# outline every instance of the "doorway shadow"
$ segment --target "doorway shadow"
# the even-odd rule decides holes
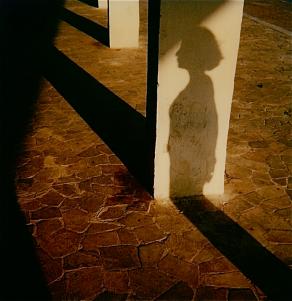
[[[63,8],[62,11],[61,15],[61,19],[77,29],[83,32],[89,36],[100,42],[106,46],[109,47],[109,30],[101,25],[86,18],[73,12],[69,9]]]
[[[203,235],[246,276],[266,294],[269,300],[280,301],[286,301],[291,299],[292,295],[292,272],[287,266],[271,253],[247,232],[215,206],[205,197],[191,197],[174,199],[173,202],[176,206]]]
[[[152,191],[151,180],[152,177],[148,162],[147,146],[146,139],[146,120],[144,116],[139,113],[129,105],[99,82],[88,73],[55,48],[51,48],[49,60],[45,70],[45,76],[57,90],[68,102],[85,121],[103,140],[120,159],[134,176],[150,191]]]
[[[214,90],[212,80],[205,72],[213,69],[219,65],[222,58],[219,47],[214,36],[211,31],[203,27],[194,26],[188,35],[182,33],[181,38],[180,47],[176,54],[178,63],[179,70],[186,71],[189,78],[186,86],[172,103],[169,111],[170,123],[170,130],[168,144],[168,149],[170,160],[170,196],[174,196],[199,195],[203,194],[204,185],[211,180],[216,162],[215,152],[218,133],[218,120],[216,106],[214,98]],[[190,31],[186,29],[186,33]]]

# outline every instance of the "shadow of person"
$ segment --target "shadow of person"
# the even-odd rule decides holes
[[[214,97],[214,92],[212,80],[205,72],[213,69],[218,66],[221,59],[222,59],[220,51],[214,36],[208,29],[201,27],[194,27],[189,35],[182,36],[181,45],[176,54],[179,68],[185,69],[189,75],[189,81],[185,89],[181,91],[172,104],[169,111],[170,121],[170,131],[168,143],[168,148],[170,159],[170,197],[177,197],[197,195],[203,194],[204,185],[211,180],[216,162],[215,152],[218,130],[218,120]]]
[[[1,269],[2,275],[0,289],[0,300],[49,300],[50,296],[34,248],[34,243],[31,235],[26,226],[25,218],[19,207],[16,194],[15,181],[15,173],[17,157],[21,149],[22,141],[28,128],[38,94],[42,70],[42,65],[47,56],[47,51],[51,46],[57,28],[58,12],[64,0],[29,0],[25,1],[19,0],[1,0],[0,5],[0,140],[0,235]]]

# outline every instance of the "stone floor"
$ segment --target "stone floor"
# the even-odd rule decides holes
[[[203,227],[191,217],[173,203],[162,203],[155,201],[131,175],[117,157],[80,117],[48,81],[44,81],[36,114],[33,123],[33,131],[26,139],[25,150],[19,162],[17,185],[20,204],[27,218],[27,223],[36,242],[36,246],[41,265],[54,300],[230,300],[268,300],[269,289],[263,293],[265,285],[244,266],[250,266],[245,256],[253,256],[250,245],[246,245],[242,255],[243,263],[238,264],[228,251],[228,245],[222,248],[219,242],[238,241],[238,233],[231,233],[230,237],[220,235],[215,239],[208,235],[208,230]],[[291,37],[244,16],[242,31],[228,144],[228,152],[226,170],[226,192],[223,197],[204,201],[204,211],[224,215],[225,220],[238,226],[243,237],[253,238],[260,243],[260,247],[286,267],[292,267],[292,235],[291,170],[292,166],[291,137],[291,79],[292,73],[291,50]],[[145,114],[146,54],[146,11],[143,3],[140,49],[111,49],[62,21],[55,44],[63,53],[142,114]],[[87,5],[76,0],[67,1],[68,9],[106,26],[107,22],[105,11]],[[252,6],[263,5],[258,1],[247,1],[246,10],[250,16],[253,12]],[[261,265],[264,273],[277,276],[277,272]],[[278,296],[272,295],[274,300],[284,300],[278,290]],[[277,13],[286,14],[284,8]],[[272,17],[265,22],[274,22]],[[249,259],[256,266],[257,262]]]

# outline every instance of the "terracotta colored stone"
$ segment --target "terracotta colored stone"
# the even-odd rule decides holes
[[[121,293],[127,293],[129,290],[129,277],[127,272],[125,271],[105,271],[104,274],[104,285],[107,290],[112,292]]]
[[[107,246],[118,245],[119,241],[118,234],[114,231],[110,231],[112,232],[107,231],[107,232],[86,235],[82,242],[83,248],[84,250],[89,251],[96,251],[102,246]]]
[[[158,298],[156,299],[157,301],[160,300],[177,300],[177,301],[181,300],[186,301],[192,301],[194,296],[194,291],[186,284],[188,283],[180,282],[179,283],[170,288],[169,290],[164,293]]]
[[[69,197],[76,196],[77,192],[77,188],[75,184],[60,184],[56,185],[53,185],[53,188],[62,195],[66,197]]]
[[[130,213],[125,217],[118,221],[128,227],[139,227],[153,224],[153,220],[152,217],[146,214],[144,214],[136,212],[131,212],[133,213]]]
[[[261,208],[257,207],[256,207],[249,210],[243,214],[241,215],[240,220],[248,229],[255,228],[259,226],[265,228],[263,229],[291,230],[291,226],[282,218],[277,216],[277,215],[269,213],[265,210]]]
[[[85,212],[79,209],[71,209],[62,213],[63,218],[65,226],[66,229],[77,232],[83,232],[88,228],[89,224],[89,215]]]
[[[159,270],[167,273],[172,275],[175,278],[187,282],[190,286],[194,288],[198,286],[199,273],[198,266],[186,262],[170,254],[169,254],[161,260],[158,265]]]
[[[199,249],[195,256],[194,255],[193,261],[198,264],[202,263],[203,262],[207,262],[213,260],[217,258],[221,258],[222,256],[222,254],[213,246],[209,243],[207,243],[200,249]]]
[[[267,186],[269,187],[264,187],[257,190],[257,193],[263,197],[263,198],[267,198],[267,199],[271,198],[280,197],[284,195],[285,193],[284,189],[280,188],[281,187]]]
[[[138,201],[134,201],[131,205],[128,206],[128,210],[133,211],[144,211],[144,212],[148,211],[150,205],[150,201],[144,201],[136,200]]]
[[[286,265],[291,266],[292,266],[292,244],[290,243],[282,243],[280,244],[275,245],[272,247],[272,251],[274,255],[282,260]]]
[[[106,186],[95,183],[92,183],[91,186],[93,191],[99,193],[101,193],[107,196],[121,195],[125,195],[129,194],[129,192],[125,187],[111,186]]]
[[[120,205],[127,204],[132,204],[135,200],[136,199],[132,196],[115,196],[107,198],[105,205],[106,204],[108,206]]]
[[[156,242],[149,244],[140,246],[139,249],[139,256],[143,267],[150,267],[157,266],[157,265],[162,257],[163,254],[167,252],[167,250],[164,245],[163,243]]]
[[[119,238],[121,244],[124,245],[122,244],[138,245],[138,240],[137,238],[133,232],[123,228],[122,228],[117,231]]]
[[[112,153],[112,152],[105,144],[101,144],[97,146],[96,149],[100,152],[102,153],[111,155]]]
[[[60,207],[60,210],[63,212],[67,210],[72,210],[78,207],[80,201],[81,203],[82,199],[76,198],[65,198]]]
[[[55,259],[51,258],[48,254],[41,249],[37,249],[37,254],[39,259],[45,276],[48,284],[49,284],[57,279],[62,276],[63,272],[63,264],[62,259]]]
[[[197,237],[196,232],[194,232],[194,236],[193,233],[185,234],[184,235],[173,233],[169,236],[165,243],[167,248],[169,249],[171,253],[188,262],[192,262],[194,258],[207,242],[207,240],[202,240],[200,236],[198,241]],[[193,236],[195,239],[192,239]]]
[[[61,203],[64,199],[60,194],[53,190],[50,191],[39,199],[39,201],[43,204],[50,206],[57,206],[61,204]]]
[[[121,162],[118,157],[117,157],[114,155],[110,155],[109,158],[109,162],[112,164],[121,164]]]
[[[101,266],[101,262],[100,257],[96,252],[95,254],[82,251],[77,251],[79,252],[66,256],[64,259],[64,269],[67,270],[78,269],[76,268],[86,267]]]
[[[104,174],[123,173],[127,174],[127,171],[125,167],[126,166],[114,164],[107,164],[105,165],[101,165],[102,173]]]
[[[109,163],[109,160],[107,155],[103,154],[100,155],[88,158],[86,161],[87,161],[88,166],[96,166],[101,164],[105,164]]]
[[[89,212],[95,212],[99,210],[103,204],[104,202],[105,197],[103,194],[95,193],[96,194],[89,195],[85,197],[82,197],[80,204],[79,204],[81,208]]]
[[[34,210],[31,214],[31,219],[37,220],[42,219],[47,219],[61,217],[61,215],[60,210],[56,207],[46,207],[39,210],[35,211]]]
[[[120,228],[121,226],[121,225],[114,223],[99,222],[97,223],[93,222],[95,223],[91,223],[90,226],[87,231],[87,234],[94,234],[101,233],[103,232],[116,230]]]
[[[148,225],[143,227],[139,227],[134,229],[135,236],[136,236],[140,243],[148,243],[161,240],[165,240],[167,238],[168,234],[164,232],[160,229],[154,224],[150,225]]]
[[[77,251],[79,247],[80,237],[80,235],[76,233],[69,231],[64,230],[66,229],[62,229],[50,235],[50,237],[44,236],[39,241],[40,245],[51,257],[56,258],[65,256],[73,253]]]
[[[126,206],[124,205],[118,205],[120,206],[115,206],[105,207],[103,211],[98,215],[99,218],[104,220],[111,219],[116,219],[122,217],[126,212]]]
[[[132,289],[134,290],[134,299],[150,300],[161,295],[164,292],[174,285],[175,281],[173,278],[161,272],[156,269],[136,269],[129,272],[130,284]]]
[[[202,277],[202,281],[201,283],[206,286],[228,287],[243,288],[248,288],[250,285],[248,280],[244,275],[237,271],[235,272],[229,272],[212,274],[204,274]]]
[[[41,202],[37,199],[33,199],[35,200],[31,200],[27,202],[22,202],[21,204],[21,208],[26,211],[34,211],[39,210],[42,206]]]
[[[49,237],[64,227],[60,219],[48,219],[50,220],[45,220],[41,221],[36,224],[37,228],[37,237],[41,238],[45,237],[45,238]]]
[[[109,175],[100,175],[102,176],[94,177],[93,179],[93,183],[95,183],[103,185],[112,185],[113,183],[113,177]]]
[[[104,269],[109,270],[131,269],[140,267],[140,263],[138,255],[138,251],[136,247],[132,246],[124,245],[125,246],[121,245],[120,246],[116,246],[102,247],[99,248],[100,253],[103,260]]]
[[[83,157],[91,157],[96,156],[101,154],[101,151],[97,148],[99,147],[93,146],[90,147],[78,154],[78,156]]]
[[[63,279],[54,282],[49,285],[49,287],[52,297],[52,301],[57,301],[64,300],[66,297],[66,284],[64,279],[62,278]]]
[[[274,178],[287,178],[289,174],[288,170],[286,169],[271,169],[269,172],[271,177]]]
[[[249,142],[249,146],[253,148],[266,148],[268,147],[268,143],[267,142],[262,140],[263,141],[251,141]]]
[[[67,295],[70,301],[76,299],[78,300],[91,299],[98,295],[102,291],[103,283],[103,270],[99,267],[91,267],[89,268],[83,268],[79,270],[67,272],[65,276],[67,287]]]
[[[236,271],[237,269],[233,264],[224,257],[220,257],[222,258],[216,258],[210,261],[204,262],[199,265],[200,271],[202,273],[210,273],[229,272]]]

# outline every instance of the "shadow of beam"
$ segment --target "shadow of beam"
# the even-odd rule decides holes
[[[48,60],[49,63],[45,66],[45,76],[58,91],[90,126],[104,141],[121,160],[127,167],[132,174],[152,193],[153,188],[151,187],[152,177],[149,167],[146,140],[146,119],[139,113],[72,61],[56,48],[52,48]]]
[[[98,7],[96,8],[100,7],[98,5],[98,0],[78,0],[78,1],[86,4],[93,7]]]
[[[69,10],[65,8],[63,8],[61,14],[61,19],[77,29],[81,31],[105,45],[109,47],[109,33],[108,29],[95,22],[92,21]]]
[[[242,273],[247,277],[265,293],[269,299],[277,301],[282,300],[292,300],[292,272],[288,267],[265,248],[247,232],[205,198],[201,197],[199,198],[190,198],[178,199],[174,201],[176,206],[201,232],[215,247],[235,265],[239,268]]]

